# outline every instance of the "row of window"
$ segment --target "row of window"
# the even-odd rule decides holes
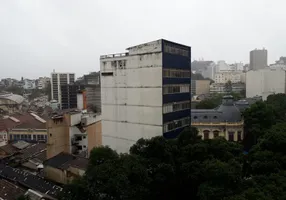
[[[37,135],[21,134],[12,134],[14,135],[10,135],[10,140],[37,140],[35,141],[43,140],[47,140],[47,135]]]
[[[190,71],[188,70],[184,70],[168,69],[164,69],[163,72],[163,77],[178,78],[190,78]]]
[[[235,132],[233,132],[229,131],[228,134],[228,140],[230,141],[234,141],[234,138]],[[204,139],[210,139],[210,132],[209,130],[205,130],[204,132],[203,130]],[[243,132],[239,131],[237,133],[237,141],[241,141],[242,139],[242,133]],[[219,136],[219,131],[213,131],[213,137],[215,138]]]
[[[167,53],[179,55],[187,57],[189,57],[189,51],[185,49],[178,47],[177,46],[168,44],[167,46],[167,43],[164,47],[164,51]]]
[[[190,109],[190,103],[189,101],[185,101],[183,102],[179,102],[175,103],[165,104],[163,107],[163,113],[166,114],[164,113],[169,113],[178,111],[183,110]]]
[[[190,85],[183,84],[181,85],[165,85],[163,88],[163,94],[168,94],[183,93],[189,93],[190,91]]]
[[[170,122],[169,122],[165,124],[164,123],[163,130],[164,133],[167,132],[183,127],[188,126],[190,123],[190,118],[188,117],[184,118],[174,121]]]

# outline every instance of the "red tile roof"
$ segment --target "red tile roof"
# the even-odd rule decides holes
[[[17,122],[10,118],[2,119],[0,119],[0,131],[3,131],[15,128],[28,129],[46,129],[46,123],[44,123],[43,120],[46,120],[47,120],[47,117],[39,117],[43,119],[42,121],[38,119],[29,113],[26,113],[22,114],[17,114],[10,116],[12,117],[20,121],[18,122]]]

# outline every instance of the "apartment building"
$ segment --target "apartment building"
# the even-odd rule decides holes
[[[257,96],[262,96],[262,100],[266,100],[269,95],[274,94],[281,93],[285,94],[286,92],[286,74],[285,70],[280,68],[275,69],[265,68],[267,69],[263,69],[252,71],[248,71],[246,74],[246,96],[247,98],[251,98]]]
[[[222,72],[217,72],[215,75],[215,80],[214,78],[215,83],[225,84],[226,83],[229,81],[231,81],[233,83],[245,83],[245,73],[241,71],[223,71],[225,72],[220,71]]]
[[[55,156],[60,153],[63,152],[75,155],[79,155],[83,157],[89,157],[89,153],[93,148],[102,145],[101,120],[101,116],[93,113],[86,113],[82,111],[76,109],[68,111],[59,113],[52,116],[47,122],[47,157],[48,159]]]
[[[75,82],[75,74],[73,73],[60,73],[52,72],[51,75],[51,98],[52,100],[56,100],[57,102],[61,103],[61,86],[64,85],[71,84]]]
[[[103,140],[103,145],[108,145],[119,152],[128,152],[130,147],[140,138],[150,138],[156,136],[163,136],[167,138],[174,138],[186,127],[190,126],[190,102],[191,98],[190,87],[191,65],[190,67],[191,53],[191,48],[187,46],[161,39],[156,41],[135,46],[128,48],[126,53],[119,54],[105,55],[100,57],[101,81],[102,122]]]

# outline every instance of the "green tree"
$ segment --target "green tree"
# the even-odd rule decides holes
[[[232,91],[232,83],[229,79],[225,84],[224,89],[227,94],[231,93]]]
[[[276,94],[274,95],[269,95],[267,98],[266,103],[269,105],[271,105],[274,111],[276,116],[276,120],[282,122],[286,120],[286,95],[284,94]]]
[[[247,109],[243,112],[244,122],[245,131],[248,137],[248,141],[245,142],[251,143],[249,145],[251,146],[257,142],[257,139],[265,133],[265,131],[272,127],[276,122],[276,119],[274,110],[272,106],[264,102],[260,101],[258,101],[249,108]]]

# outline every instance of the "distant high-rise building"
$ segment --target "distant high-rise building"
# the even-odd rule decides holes
[[[77,93],[85,88],[84,85],[70,84],[64,84],[66,85],[61,85],[61,109],[70,109],[77,108]]]
[[[61,102],[61,86],[64,85],[70,84],[75,82],[75,74],[73,73],[60,73],[52,72],[51,75],[51,99],[58,101],[60,104]]]
[[[260,49],[262,50],[256,49],[251,51],[250,52],[250,60],[249,69],[252,70],[257,70],[266,68],[268,66],[267,59],[267,50],[265,49]]]

